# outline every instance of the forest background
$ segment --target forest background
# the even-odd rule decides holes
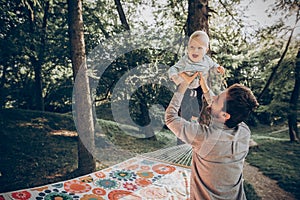
[[[143,134],[147,137],[155,136],[154,130],[142,129],[151,122],[149,108],[154,109],[152,118],[161,120],[161,114],[171,98],[172,94],[168,84],[169,80],[164,70],[173,65],[185,52],[186,39],[188,35],[188,9],[195,1],[172,0],[158,1],[145,1],[128,0],[120,1],[97,0],[93,1],[83,1],[82,12],[77,15],[83,22],[84,53],[87,57],[87,62],[93,65],[88,70],[88,81],[91,92],[87,95],[96,111],[104,107],[110,107],[116,102],[120,102],[129,96],[126,92],[116,87],[124,75],[132,90],[128,108],[131,121],[127,122],[141,129]],[[297,127],[299,108],[299,58],[299,1],[272,1],[266,11],[268,16],[275,19],[274,23],[261,27],[259,21],[251,21],[245,14],[253,2],[242,3],[238,0],[229,1],[221,0],[204,1],[208,9],[208,32],[211,38],[210,56],[227,70],[225,77],[217,81],[220,85],[237,83],[241,83],[251,88],[259,100],[260,106],[247,123],[251,126],[262,124],[267,126],[284,125],[289,126],[289,137],[292,142],[300,141]],[[21,109],[63,113],[72,113],[73,94],[76,90],[75,78],[79,70],[78,64],[76,69],[74,62],[74,48],[72,44],[71,14],[70,7],[75,1],[49,0],[29,0],[9,1],[1,0],[0,17],[0,44],[1,48],[0,57],[0,109]],[[104,117],[103,112],[97,112],[103,114],[91,117],[111,120],[110,114]],[[150,107],[156,103],[163,107]],[[98,64],[93,64],[99,60],[98,55],[102,56]],[[145,65],[147,69],[138,67]],[[82,169],[81,173],[87,173]]]

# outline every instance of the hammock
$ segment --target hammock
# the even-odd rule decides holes
[[[142,157],[146,157],[146,158],[158,160],[164,162],[166,162],[170,164],[177,165],[185,167],[190,167],[191,163],[191,161],[192,149],[190,145],[186,144],[180,144],[182,145],[173,146],[155,151],[146,153],[141,155]]]
[[[183,199],[189,199],[189,194],[190,188],[189,184],[190,180],[190,169],[146,158],[147,157],[137,156],[115,165],[96,172],[79,177],[73,179],[42,186],[4,193],[0,193],[0,199],[6,200],[35,199],[45,200],[52,199],[79,200],[103,199],[108,200],[134,200],[153,199],[168,200],[172,199],[176,200]],[[153,156],[162,160],[162,156],[169,161],[177,161],[180,163],[188,163],[182,159],[171,159],[168,157],[176,157],[172,151],[177,152],[190,152],[187,145],[182,145],[165,149],[150,153],[144,154],[144,156]],[[183,159],[184,158],[183,153],[181,153]]]

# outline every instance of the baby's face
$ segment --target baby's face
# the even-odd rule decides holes
[[[204,41],[199,38],[195,38],[191,40],[188,46],[188,56],[190,60],[194,62],[198,62],[202,60],[203,57],[206,53],[208,49],[208,45],[206,41]]]

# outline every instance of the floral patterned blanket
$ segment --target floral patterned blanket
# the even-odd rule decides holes
[[[142,200],[146,199],[165,200],[178,200],[189,199],[190,169],[142,157],[135,157],[116,165],[84,176],[69,180],[39,187],[4,193],[0,194],[0,200],[84,200],[100,200],[104,199],[115,200],[121,199],[128,200]]]

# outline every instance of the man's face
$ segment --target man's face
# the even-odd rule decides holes
[[[212,97],[212,103],[207,108],[211,115],[217,120],[224,123],[225,117],[225,116],[227,113],[223,111],[224,103],[226,99],[227,93],[227,89],[220,94]]]
[[[207,44],[206,42],[201,40],[201,39],[197,37],[191,40],[188,46],[188,55],[190,60],[194,62],[198,62],[202,60],[203,56],[206,54],[207,50]]]

